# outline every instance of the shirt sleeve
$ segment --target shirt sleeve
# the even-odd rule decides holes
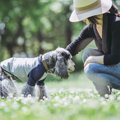
[[[94,33],[93,26],[94,25],[90,24],[86,26],[85,26],[83,30],[81,32],[79,37],[68,45],[66,48],[71,54],[73,57],[75,55],[83,49],[92,41],[95,36]]]
[[[27,83],[32,86],[35,86],[36,82],[41,78],[46,71],[41,61],[38,65],[39,66],[37,66],[30,71],[28,75],[28,79]]]
[[[104,55],[104,64],[107,65],[112,65],[116,64],[120,62],[120,26],[119,28],[120,24],[120,21],[115,22],[113,23],[112,32],[112,37],[111,50],[110,54]]]

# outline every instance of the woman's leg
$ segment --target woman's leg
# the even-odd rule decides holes
[[[99,64],[94,64],[96,63],[92,64],[92,63],[88,65],[84,68],[84,70],[88,78],[93,81],[93,83],[96,89],[101,96],[104,96],[106,94],[111,94],[111,87],[116,89],[120,89],[120,73],[119,75],[120,68],[120,64],[119,64],[112,66],[107,66]],[[84,52],[83,57],[83,61],[84,63],[86,59],[90,56],[97,56],[102,55],[102,53],[95,49],[88,48],[90,49],[86,49]]]
[[[111,87],[117,89],[119,89],[120,91],[120,72],[119,74],[120,68],[120,64],[115,65],[111,66],[106,66],[101,64],[91,63],[87,65],[84,69],[84,71],[88,78],[92,81],[96,88],[96,89],[101,96],[104,96],[106,94],[111,94],[111,89],[110,89]]]

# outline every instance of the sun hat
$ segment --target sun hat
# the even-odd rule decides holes
[[[89,17],[97,15],[106,13],[107,12],[108,12],[112,5],[112,0],[73,0],[73,5],[74,9],[71,15],[69,20],[72,22],[76,22],[81,21]]]

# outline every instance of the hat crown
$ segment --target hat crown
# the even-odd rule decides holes
[[[88,6],[97,2],[99,0],[73,0],[73,4],[75,8],[82,8]]]
[[[73,0],[73,9],[74,9],[70,17],[70,21],[72,22],[76,22],[81,21],[89,17],[98,15],[103,14],[109,11],[112,5],[112,0]]]

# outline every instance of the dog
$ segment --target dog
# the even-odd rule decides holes
[[[66,49],[62,48],[57,48],[56,50],[48,52],[42,55],[40,55],[34,58],[17,58],[13,57],[3,61],[0,64],[1,71],[0,72],[1,73],[0,78],[0,83],[1,81],[0,88],[0,96],[5,98],[8,97],[11,92],[13,93],[13,97],[17,92],[17,88],[13,82],[13,78],[15,80],[27,81],[26,82],[22,90],[22,95],[23,93],[24,97],[27,97],[28,95],[35,96],[35,84],[37,87],[37,91],[38,89],[37,95],[38,99],[44,99],[44,97],[48,97],[45,86],[45,80],[48,72],[56,75],[62,78],[68,78],[70,72],[74,71],[75,67],[74,67],[75,65],[73,61],[72,62],[72,57],[70,53]],[[8,82],[3,82],[6,81]]]

